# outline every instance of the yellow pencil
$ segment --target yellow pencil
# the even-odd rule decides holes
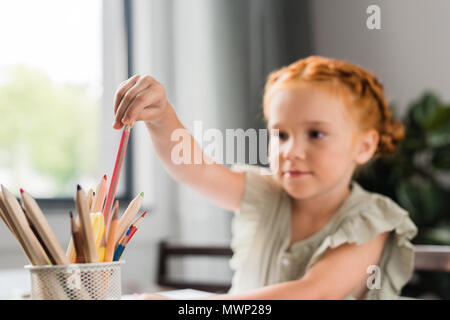
[[[103,262],[104,258],[106,241],[103,243],[104,239],[105,229],[104,217],[102,212],[100,211],[101,212],[91,213],[91,218],[92,226],[94,234],[95,241],[99,262]]]

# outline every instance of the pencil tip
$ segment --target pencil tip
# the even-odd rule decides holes
[[[143,217],[146,215],[147,211],[146,211],[140,216]]]
[[[107,175],[105,173],[103,178],[105,179],[103,180],[107,180]]]
[[[24,191],[21,187],[20,189],[20,193],[23,194],[24,192]]]
[[[144,192],[141,192],[140,195],[142,198],[144,196]]]
[[[81,190],[81,187],[78,183],[77,186],[77,190]]]

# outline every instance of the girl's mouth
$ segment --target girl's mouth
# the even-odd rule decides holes
[[[295,170],[290,170],[288,171],[284,171],[283,173],[283,177],[286,178],[290,178],[290,179],[294,178],[298,178],[306,176],[312,173],[310,172]]]

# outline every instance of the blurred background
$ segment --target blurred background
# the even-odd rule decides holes
[[[74,209],[73,198],[77,182],[86,189],[95,188],[103,175],[111,176],[121,133],[112,129],[114,93],[120,83],[135,73],[150,74],[165,86],[168,97],[184,125],[192,131],[194,121],[202,121],[203,129],[265,128],[261,109],[262,91],[269,71],[310,55],[321,55],[348,60],[373,71],[383,83],[390,104],[407,129],[406,141],[395,155],[375,162],[358,176],[358,180],[367,189],[388,195],[409,211],[419,230],[415,244],[450,245],[450,180],[449,176],[450,164],[450,45],[447,40],[450,30],[450,2],[443,0],[430,2],[417,0],[378,1],[356,0],[90,0],[0,0],[0,117],[0,183],[17,194],[21,186],[37,199],[65,249],[70,239],[69,211]],[[144,125],[138,122],[132,132],[117,194],[122,209],[141,191],[145,192],[143,210],[150,211],[122,259],[127,260],[122,272],[124,293],[157,291],[158,242],[162,239],[202,245],[230,245],[232,213],[217,208],[194,192],[172,181],[156,157]],[[29,262],[4,225],[0,223],[0,298],[9,298],[11,283],[18,291],[28,286],[28,275],[22,267]],[[171,266],[177,277],[197,280],[230,282],[232,274],[227,259],[205,258],[179,260]],[[450,299],[450,277],[444,273],[417,272],[402,294]],[[380,7],[381,29],[369,29],[367,8],[374,3]]]

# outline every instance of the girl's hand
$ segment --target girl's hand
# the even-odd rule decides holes
[[[144,294],[134,294],[133,297],[136,300],[173,300],[171,299],[166,297],[158,294],[142,293]]]
[[[164,88],[161,84],[151,77],[147,75],[143,76],[139,75],[134,75],[134,76],[125,81],[120,84],[115,96],[114,109],[115,120],[113,124],[113,129],[121,129],[124,125],[128,124],[132,127],[136,121],[151,121],[159,118],[167,108],[168,102]]]

